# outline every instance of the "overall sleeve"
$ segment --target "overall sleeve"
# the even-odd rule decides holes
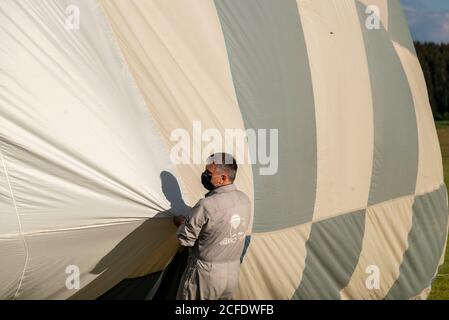
[[[189,247],[193,247],[199,235],[204,224],[207,223],[207,212],[201,200],[192,208],[190,214],[186,218],[185,222],[178,228],[177,232],[177,236],[179,241],[182,246]]]

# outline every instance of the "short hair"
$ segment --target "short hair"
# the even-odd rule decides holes
[[[207,164],[211,164],[214,163],[217,167],[218,168],[226,172],[232,183],[235,180],[238,167],[237,163],[235,159],[231,154],[225,153],[215,153],[208,157],[207,162]]]

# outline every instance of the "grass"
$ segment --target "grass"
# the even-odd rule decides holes
[[[430,300],[449,300],[449,242],[446,249],[444,264],[439,268],[438,273],[434,281],[432,286],[432,290],[428,298]],[[449,186],[449,121],[436,122],[436,123],[442,154],[443,160],[444,176],[446,185]]]
[[[449,120],[445,120],[443,121],[439,121],[435,122],[437,129],[445,129],[449,127]]]

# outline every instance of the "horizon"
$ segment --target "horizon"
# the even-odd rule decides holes
[[[400,0],[404,11],[408,21],[413,40],[423,42],[449,43],[449,0]]]

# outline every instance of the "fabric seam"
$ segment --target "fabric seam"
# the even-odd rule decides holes
[[[0,148],[0,156],[5,174],[6,179],[9,189],[11,195],[11,199],[13,203],[18,222],[19,229],[19,233],[22,239],[26,252],[26,257],[21,277],[19,284],[13,297],[13,300],[15,300],[22,286],[22,284],[28,264],[29,258],[29,248],[22,230],[22,226],[19,211],[18,213],[17,203],[14,194],[9,176],[8,171],[6,164],[6,160],[4,155],[3,154],[1,147]]]

